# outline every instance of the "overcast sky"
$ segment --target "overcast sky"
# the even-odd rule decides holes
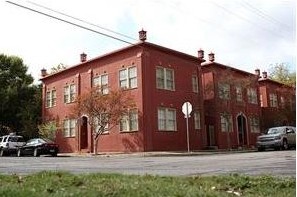
[[[196,56],[199,49],[203,49],[206,54],[214,51],[217,62],[253,73],[256,68],[268,71],[271,64],[280,63],[286,63],[292,71],[296,71],[296,0],[166,0],[75,0],[61,0],[57,1],[41,0],[22,1],[16,0],[11,1],[79,24],[103,33],[109,34],[133,43],[138,40],[132,40],[88,24],[83,23],[40,7],[43,6],[120,33],[136,39],[138,38],[138,31],[143,29],[147,31],[147,41]],[[0,52],[9,55],[15,55],[21,57],[29,68],[28,72],[37,80],[40,78],[40,71],[43,67],[49,70],[53,67],[61,63],[68,66],[72,66],[79,63],[79,54],[85,51],[89,59],[112,51],[129,45],[128,44],[82,29],[33,12],[13,5],[1,0],[0,5]]]

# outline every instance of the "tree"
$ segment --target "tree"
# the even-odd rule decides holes
[[[66,69],[67,67],[67,66],[61,63],[59,64],[58,65],[51,68],[51,70],[50,74],[53,74],[61,71]]]
[[[46,122],[38,126],[39,131],[39,135],[42,137],[52,140],[55,140],[57,128],[57,123],[54,121],[48,121],[50,122]]]
[[[296,86],[296,72],[290,72],[290,71],[287,65],[283,63],[278,63],[274,65],[271,65],[271,68],[269,72],[269,76],[268,77],[273,80],[281,83],[287,85],[291,86],[295,88]]]
[[[99,138],[102,133],[106,131],[107,126],[109,130],[120,122],[121,118],[129,114],[127,110],[135,108],[135,103],[128,91],[123,90],[113,91],[109,91],[106,95],[106,91],[103,91],[103,88],[99,87],[95,87],[85,94],[80,96],[77,101],[77,104],[74,106],[73,111],[74,116],[78,119],[84,115],[88,117],[88,122],[92,129],[93,138],[94,142],[94,151],[93,149],[94,154],[97,154],[97,147]]]
[[[27,73],[28,67],[24,64],[22,59],[18,57],[14,56],[8,56],[0,53],[0,100],[1,104],[0,123],[0,134],[7,134],[7,132],[12,132],[21,133],[28,137],[34,136],[37,132],[37,125],[41,115],[41,87],[32,84],[34,80],[32,76]]]

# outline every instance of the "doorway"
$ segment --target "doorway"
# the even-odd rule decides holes
[[[246,123],[246,119],[244,115],[242,114],[241,114],[237,116],[237,126],[238,136],[238,140],[239,146],[243,146],[247,145],[247,138]]]
[[[208,125],[207,132],[207,145],[210,146],[216,146],[216,142],[215,133],[214,125]]]
[[[80,148],[83,149],[89,148],[88,147],[88,121],[87,117],[83,116],[81,119],[82,123],[81,121],[81,125],[80,132],[81,130],[80,137]]]

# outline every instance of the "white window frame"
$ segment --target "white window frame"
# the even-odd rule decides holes
[[[137,88],[137,68],[136,66],[132,66],[124,69],[119,70],[119,84],[120,88],[129,89]],[[135,70],[134,71],[134,72],[131,71]],[[122,73],[124,74],[121,74]]]
[[[270,107],[278,107],[278,105],[277,94],[273,93],[270,93],[269,96],[269,103]]]
[[[194,127],[196,130],[201,129],[201,115],[199,111],[194,111]]]
[[[235,87],[236,91],[236,101],[238,102],[242,102],[243,100],[243,88],[241,86],[237,86]]]
[[[95,76],[93,79],[93,87],[100,87],[101,89],[101,93],[104,95],[109,93],[108,82],[109,78],[108,80],[108,74],[101,74],[103,75]]]
[[[138,113],[137,109],[132,109],[128,111],[128,114],[123,116],[120,121],[119,127],[120,132],[133,132],[138,131]],[[133,126],[134,125],[136,126]]]
[[[176,111],[176,110],[177,109],[161,107],[159,108],[158,109],[158,130],[161,131],[177,131]],[[161,116],[162,113],[162,118]],[[164,118],[163,116],[164,114]]]
[[[75,84],[72,84],[64,86],[64,103],[71,103],[75,101],[76,95],[76,86]]]
[[[247,91],[248,99],[248,103],[254,104],[258,104],[257,97],[257,92],[256,88],[248,88]]]
[[[57,98],[57,92],[54,88],[53,90],[50,90],[46,92],[46,108],[48,108],[56,106]]]
[[[219,96],[219,98],[227,100],[231,99],[230,98],[230,84],[226,83],[219,83],[218,86],[219,92],[218,90]]]
[[[196,75],[192,75],[192,90],[194,93],[198,93],[199,92],[199,88],[198,77]]]
[[[63,129],[64,137],[75,137],[76,135],[76,123],[77,123],[76,119],[66,119],[64,120]]]
[[[174,71],[175,70],[166,68],[158,66],[156,68],[156,83],[157,89],[161,89],[173,91],[175,90],[175,82]],[[172,79],[168,78],[170,72],[172,75]],[[168,85],[172,83],[172,86]]]
[[[250,117],[250,125],[251,133],[260,133],[260,121],[259,117],[255,117],[257,116],[253,117]]]
[[[233,132],[233,122],[232,115],[230,114],[221,114],[220,116],[220,120],[221,130],[222,132]],[[229,131],[228,131],[228,127],[229,127]],[[229,119],[230,123],[228,121]]]

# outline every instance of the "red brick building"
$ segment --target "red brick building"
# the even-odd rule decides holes
[[[261,109],[260,107],[258,79],[256,75],[221,64],[214,61],[214,53],[209,53],[209,62],[202,64],[202,80],[204,96],[206,135],[207,133],[207,146],[214,148],[224,149],[244,147],[253,147],[256,143],[256,139],[260,132],[260,125]]]
[[[260,74],[260,70],[256,70],[259,77],[260,102],[262,110],[261,127],[263,131],[270,127],[287,125],[288,126],[296,126],[296,93],[295,88],[283,84],[272,80],[267,77],[267,72],[263,72],[261,77]]]
[[[87,91],[96,84],[107,87],[111,89],[125,88],[133,95],[138,109],[133,111],[126,123],[120,123],[99,138],[98,152],[116,152],[178,150],[187,150],[187,142],[186,121],[181,110],[183,103],[187,101],[193,105],[193,111],[189,120],[189,128],[190,150],[204,149],[206,143],[206,136],[204,126],[204,108],[202,96],[201,65],[203,59],[150,43],[145,41],[145,31],[140,31],[141,42],[87,61],[85,53],[81,57],[82,62],[77,65],[54,74],[48,74],[43,70],[43,76],[41,80],[43,84],[43,121],[57,121],[61,123],[57,132],[56,142],[60,145],[61,152],[89,152],[93,151],[92,129],[87,122],[89,117],[83,116],[79,120],[70,118],[70,109],[75,103],[75,98]]]

